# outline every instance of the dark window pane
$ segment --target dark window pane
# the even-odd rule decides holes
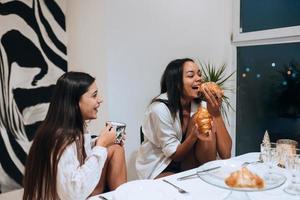
[[[265,130],[268,130],[272,141],[282,138],[287,138],[297,140],[300,144],[300,43],[290,43],[286,44],[280,44],[240,47],[237,48],[237,84],[236,135],[236,151],[238,155],[247,152],[260,151],[259,147],[264,135]]]
[[[242,28],[242,32],[247,32],[263,30],[270,29],[286,27],[300,25],[300,0],[240,0],[241,4],[240,11],[241,14],[240,19],[240,27]]]

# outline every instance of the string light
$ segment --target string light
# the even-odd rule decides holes
[[[277,65],[276,64],[275,62],[272,62],[271,65],[273,68]]]

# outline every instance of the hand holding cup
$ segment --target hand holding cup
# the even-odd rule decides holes
[[[109,124],[100,131],[100,134],[96,142],[96,145],[99,146],[107,147],[115,143],[116,137],[116,133],[115,129],[112,128],[112,125]]]
[[[106,122],[106,127],[107,125],[111,125],[112,129],[116,130],[115,131],[115,137],[116,135],[115,142],[113,143],[119,144],[123,144],[124,142],[126,132],[125,134],[125,132],[126,124],[121,122],[109,121]]]

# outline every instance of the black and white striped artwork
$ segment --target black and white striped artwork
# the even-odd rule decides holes
[[[67,53],[66,46],[67,38],[65,26],[65,6],[66,2],[63,0],[0,0],[0,104],[0,190],[4,192],[21,187],[25,163],[32,139],[37,128],[40,123],[45,117],[54,85],[58,77],[67,71]]]

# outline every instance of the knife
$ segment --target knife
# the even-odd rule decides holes
[[[198,174],[199,173],[207,172],[210,171],[221,168],[221,166],[216,166],[218,167],[214,167],[198,171],[196,173],[189,175],[177,178],[178,181],[180,181],[188,179]]]
[[[104,200],[109,200],[103,196],[97,196],[101,199]]]

